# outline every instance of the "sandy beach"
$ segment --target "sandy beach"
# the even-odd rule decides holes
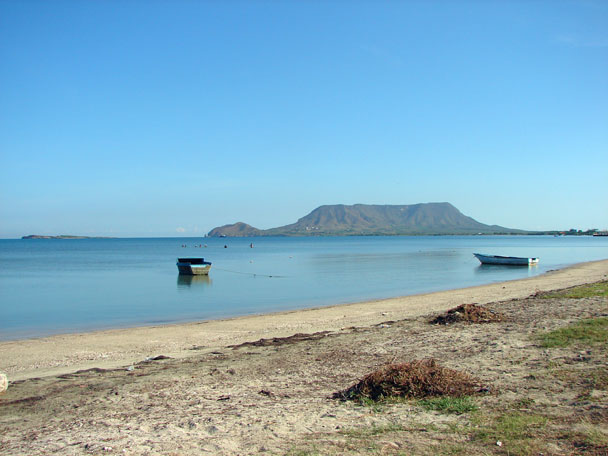
[[[454,425],[454,419],[419,410],[410,403],[395,404],[382,412],[330,399],[332,393],[347,387],[367,373],[387,363],[432,357],[447,366],[462,369],[495,386],[504,405],[521,396],[536,404],[545,404],[559,415],[573,412],[562,408],[571,393],[550,389],[533,370],[555,357],[529,340],[533,332],[555,328],[577,319],[606,315],[606,298],[544,300],[537,297],[544,292],[608,280],[607,260],[580,264],[532,278],[437,293],[217,321],[72,334],[0,343],[0,371],[6,373],[11,383],[7,392],[0,396],[0,454],[358,454],[367,452],[365,430],[358,440],[354,437],[359,427],[387,430],[385,434],[373,439],[373,454],[433,454],[432,448],[447,434],[440,429]],[[438,327],[427,324],[430,317],[466,303],[480,303],[509,316],[505,322],[480,325]],[[590,352],[584,355],[590,364],[606,368],[605,357]],[[555,446],[553,454],[578,454],[570,448]],[[496,408],[497,395],[480,400]],[[500,445],[483,454],[507,454]],[[602,426],[608,415],[605,405],[599,410]],[[586,418],[591,426],[597,418]]]

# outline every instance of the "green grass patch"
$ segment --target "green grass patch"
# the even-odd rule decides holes
[[[547,423],[547,418],[541,415],[516,413],[509,413],[499,417],[495,423],[493,431],[497,437],[503,436],[503,440],[515,440],[530,437],[536,437],[535,429],[543,428]]]
[[[438,397],[419,400],[418,405],[429,411],[436,411],[449,414],[462,414],[476,411],[478,408],[472,398],[468,396],[458,397],[453,397],[446,396],[442,397]]]
[[[608,436],[605,430],[599,426],[588,423],[582,424],[582,433],[584,437],[585,442],[591,445],[604,447],[608,446]]]
[[[370,398],[366,397],[361,397],[356,400],[357,404],[361,406],[366,407],[373,413],[380,413],[384,412],[385,404],[389,403],[386,398],[382,398],[378,400],[374,400]]]
[[[555,298],[571,298],[576,299],[600,296],[608,296],[608,281],[574,287],[569,289],[545,293],[541,294],[540,297],[548,299]]]
[[[528,455],[537,454],[540,450],[539,445],[543,440],[539,435],[548,423],[548,419],[544,416],[536,414],[512,412],[497,417],[487,424],[480,424],[472,438],[485,441],[494,446],[498,441],[508,453],[512,455]]]
[[[542,346],[546,348],[561,347],[566,347],[578,343],[589,345],[604,343],[608,342],[608,317],[606,317],[582,320],[566,327],[556,330],[541,334],[538,337]]]
[[[527,408],[532,406],[535,404],[535,400],[531,398],[525,397],[523,397],[514,403],[513,406],[515,408]]]

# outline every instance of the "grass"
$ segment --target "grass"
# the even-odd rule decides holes
[[[535,400],[531,398],[527,397],[523,397],[514,403],[513,406],[515,408],[527,408],[532,406],[535,404]]]
[[[471,396],[456,397],[450,396],[441,396],[419,399],[415,403],[419,406],[428,411],[435,411],[447,414],[462,414],[477,411],[478,407]],[[412,399],[402,397],[391,396],[375,400],[364,397],[357,398],[357,402],[360,406],[367,407],[373,413],[378,414],[384,412],[386,407],[391,405],[407,403],[411,403]]]
[[[608,296],[608,281],[605,281],[592,284],[579,286],[564,290],[552,292],[544,293],[539,296],[545,299],[558,298],[571,298],[576,299],[600,296]]]
[[[585,377],[588,381],[591,388],[594,389],[608,390],[608,369],[605,367],[590,370]]]
[[[382,399],[380,400],[374,400],[370,398],[366,397],[359,397],[357,400],[358,404],[367,408],[374,413],[383,413],[385,404],[390,401]]]
[[[577,384],[582,385],[586,388],[591,390],[595,389],[608,391],[608,367],[602,366],[585,369],[562,368],[549,373],[561,381],[571,384]]]
[[[584,437],[584,441],[589,444],[596,446],[608,446],[608,436],[604,428],[585,421],[579,425],[579,426]]]
[[[449,414],[462,414],[472,412],[478,410],[478,408],[471,397],[467,396],[459,397],[440,397],[424,399],[418,401],[419,405],[428,411],[436,411]]]
[[[482,440],[490,444],[496,444],[496,442],[500,442],[507,452],[512,455],[528,455],[537,454],[539,450],[538,444],[544,440],[538,436],[548,423],[548,419],[543,415],[527,413],[511,412],[497,416],[488,423],[479,424],[473,436],[474,439]]]
[[[600,344],[608,342],[608,317],[602,317],[590,319],[582,320],[563,328],[538,335],[542,347],[546,348],[561,347],[565,347],[570,346],[576,343],[580,343],[586,345],[591,345]]]

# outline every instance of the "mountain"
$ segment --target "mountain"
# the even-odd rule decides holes
[[[213,237],[218,237],[222,236],[231,237],[246,237],[259,236],[264,235],[262,230],[260,230],[242,222],[238,222],[230,225],[226,225],[219,227],[215,228],[208,233],[208,236]]]
[[[411,205],[327,205],[321,206],[292,224],[266,230],[261,230],[241,222],[216,228],[209,232],[208,236],[290,236],[333,235],[428,235],[451,234],[491,234],[524,233],[524,231],[507,228],[495,225],[486,225],[466,216],[449,203],[424,203]]]

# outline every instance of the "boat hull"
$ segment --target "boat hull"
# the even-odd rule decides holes
[[[513,257],[509,257],[493,255],[486,255],[474,253],[474,256],[483,264],[498,265],[521,266],[527,266],[537,264],[539,260],[538,258]]]
[[[211,262],[206,262],[201,258],[179,258],[176,264],[180,275],[208,275],[211,267]]]

